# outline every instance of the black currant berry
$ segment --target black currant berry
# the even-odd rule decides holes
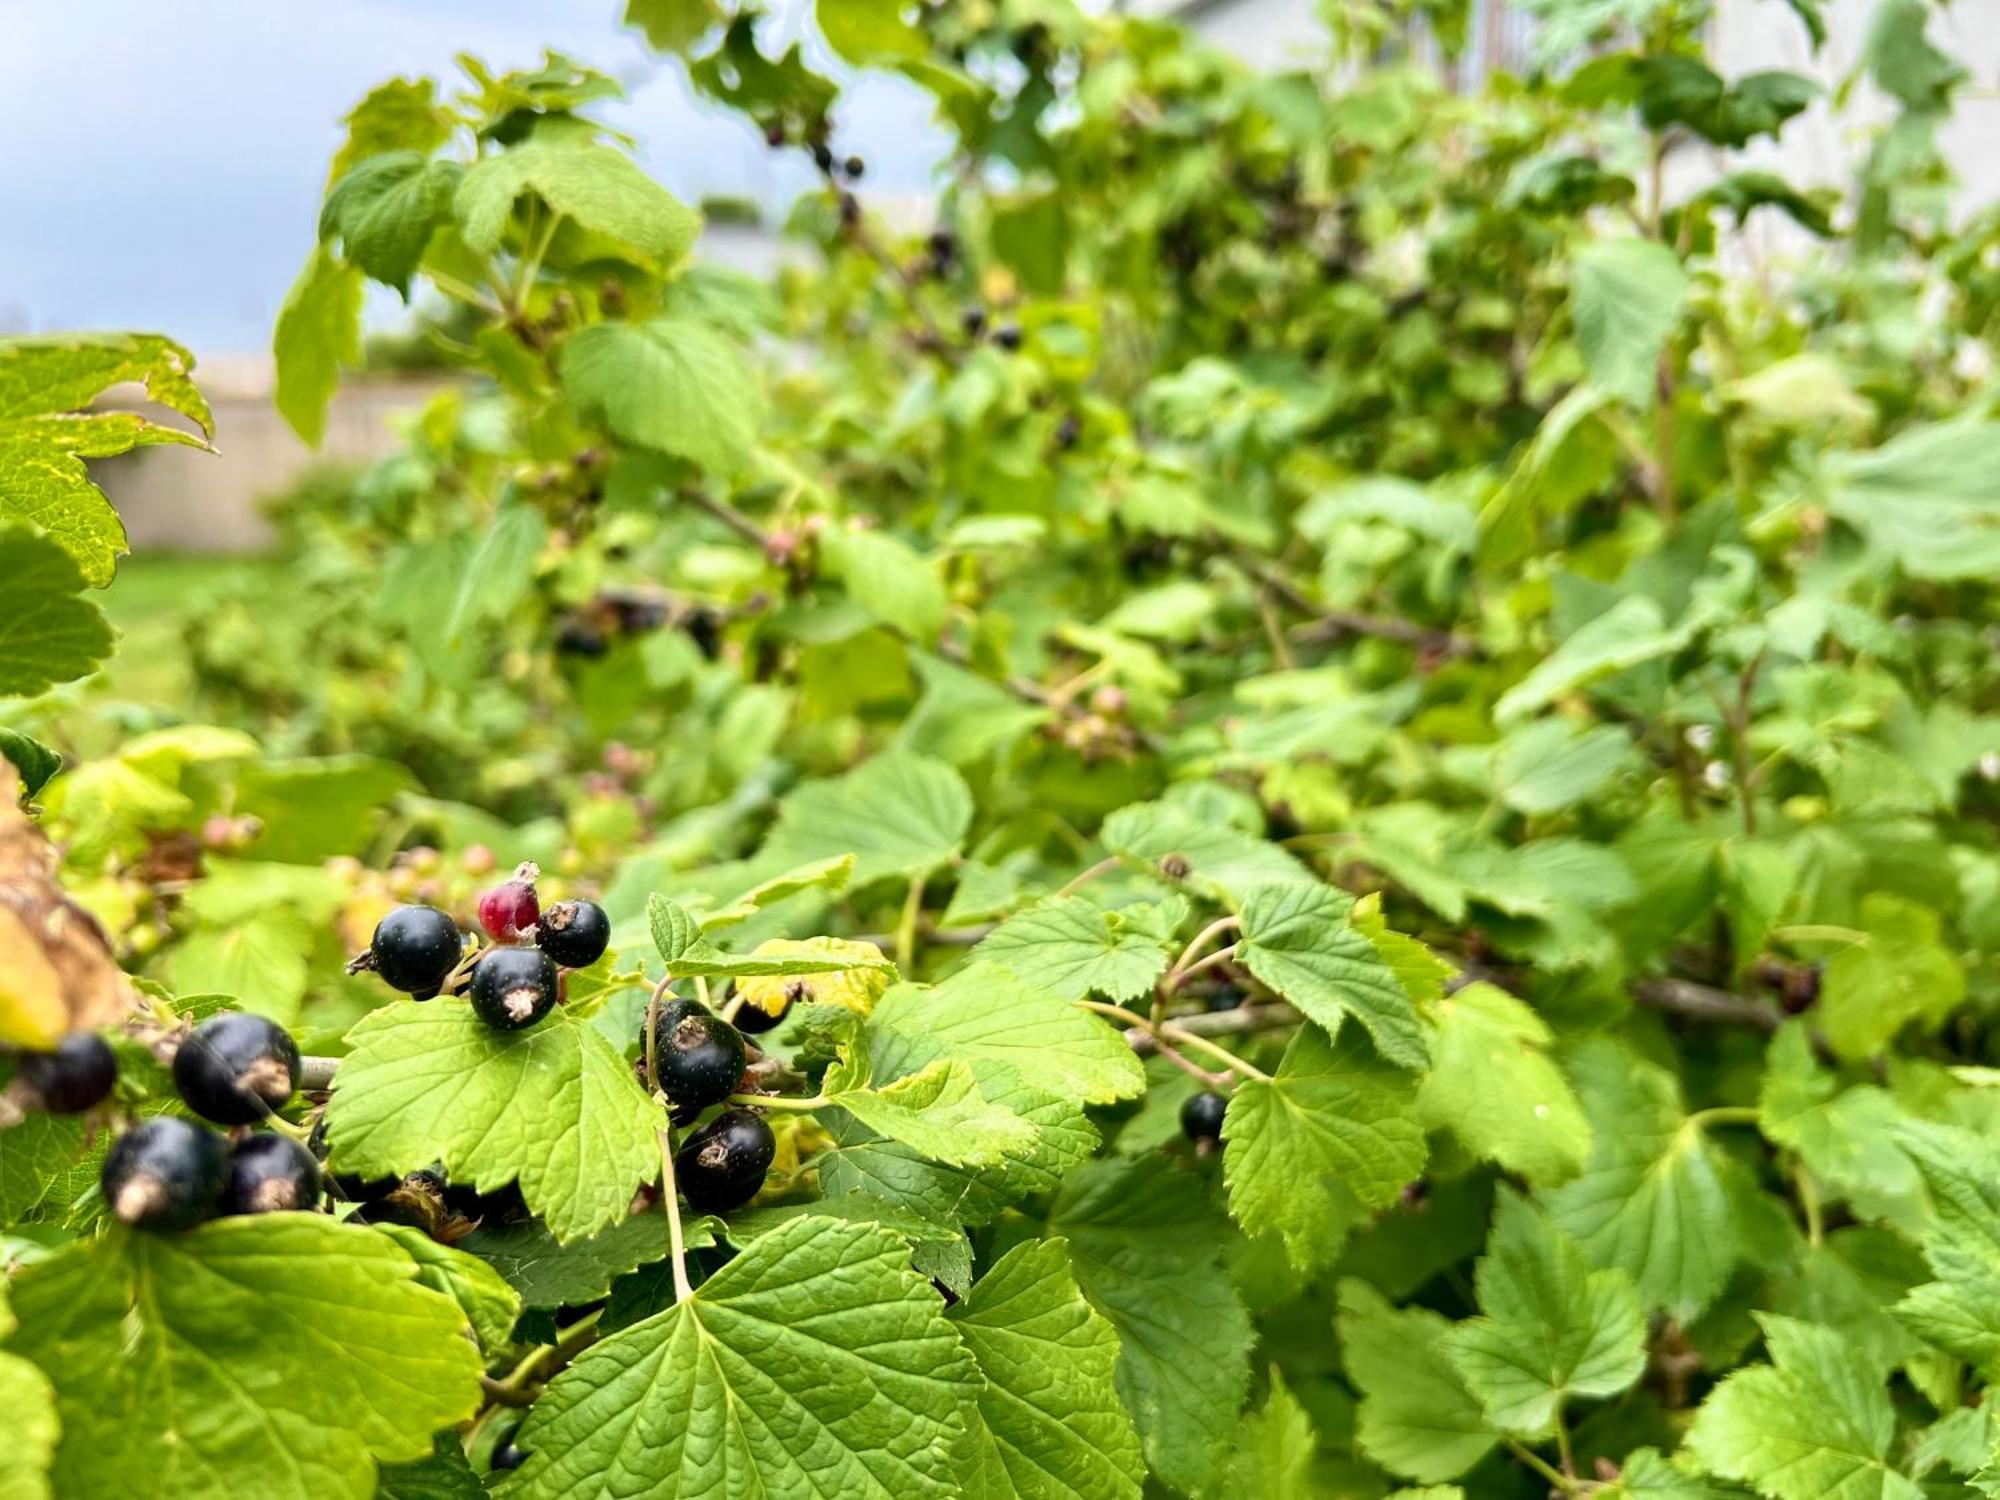
[[[457,925],[449,914],[432,906],[408,905],[391,910],[376,927],[370,946],[371,965],[392,988],[408,993],[435,992],[461,959],[464,944]]]
[[[975,303],[964,308],[960,315],[960,324],[967,337],[977,338],[983,331],[987,321],[987,314],[984,308]]]
[[[19,1059],[15,1076],[34,1095],[41,1108],[51,1114],[76,1114],[91,1108],[109,1096],[118,1076],[117,1058],[108,1043],[93,1032],[75,1032],[63,1038],[52,1052],[26,1052]]]
[[[812,158],[815,166],[821,173],[830,173],[833,165],[833,155],[830,148],[823,142],[817,142],[811,148]]]
[[[182,1042],[174,1058],[173,1075],[177,1091],[195,1113],[218,1124],[239,1125],[263,1120],[292,1097],[300,1077],[300,1052],[289,1034],[265,1017],[246,1013],[223,1013],[203,1022]]]
[[[995,331],[993,336],[995,343],[1004,350],[1011,352],[1016,351],[1022,347],[1024,336],[1019,324],[1007,323],[999,326]]]
[[[662,1008],[655,1033],[655,1061],[658,1086],[676,1105],[699,1110],[722,1100],[735,1090],[747,1061],[744,1045],[737,1030],[692,1001],[684,1001]]]
[[[156,1116],[139,1123],[117,1140],[107,1154],[99,1177],[103,1196],[112,1213],[125,1224],[140,1229],[166,1232],[186,1229],[213,1216],[228,1175],[228,1157],[221,1137],[196,1123],[174,1116]]]
[[[1184,1102],[1180,1111],[1180,1121],[1183,1132],[1188,1139],[1197,1144],[1214,1144],[1220,1140],[1227,1101],[1224,1096],[1213,1092],[1204,1091],[1193,1095]]]
[[[523,1465],[530,1455],[524,1450],[509,1441],[501,1444],[493,1453],[490,1462],[490,1470],[497,1472],[508,1471],[516,1469]]]
[[[488,1025],[500,1030],[520,1030],[537,1023],[555,1006],[558,992],[558,976],[555,963],[539,949],[522,947],[495,947],[483,954],[472,969],[468,993],[474,1012]]]
[[[843,169],[846,176],[850,181],[860,180],[865,174],[865,162],[863,158],[857,155],[851,155],[843,162]]]
[[[230,1153],[227,1180],[221,1199],[222,1214],[246,1214],[317,1209],[322,1191],[322,1174],[318,1163],[304,1146],[284,1135],[259,1133],[240,1141]]]
[[[762,1186],[775,1154],[775,1137],[769,1124],[759,1115],[747,1109],[731,1109],[688,1137],[675,1157],[677,1185],[690,1206],[696,1213],[724,1213],[740,1207],[752,1199]]]
[[[542,913],[536,937],[539,947],[559,966],[572,969],[584,968],[597,961],[607,949],[611,923],[602,907],[587,901],[566,901],[553,904]]]

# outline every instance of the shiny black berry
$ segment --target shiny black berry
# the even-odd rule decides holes
[[[987,314],[984,308],[975,303],[964,308],[960,315],[960,326],[968,337],[976,338],[984,331],[987,320]]]
[[[501,1030],[519,1030],[537,1023],[556,1005],[559,978],[555,963],[540,948],[498,947],[487,950],[472,968],[468,993],[474,1012],[488,1025]]]
[[[775,1015],[755,1004],[745,1003],[737,1008],[732,1023],[739,1032],[748,1035],[756,1035],[766,1033],[774,1029],[784,1021],[796,997],[788,989]]]
[[[227,1180],[221,1199],[221,1213],[234,1215],[317,1209],[322,1189],[322,1174],[318,1163],[304,1146],[284,1135],[259,1133],[245,1138],[230,1151]]]
[[[490,1462],[490,1469],[495,1472],[510,1471],[518,1468],[525,1463],[530,1454],[509,1441],[501,1444],[493,1453]]]
[[[657,1084],[676,1106],[698,1110],[719,1102],[735,1091],[743,1071],[747,1053],[737,1030],[693,1001],[680,1001],[662,1008],[654,1035]]]
[[[575,969],[588,967],[604,954],[610,935],[610,921],[602,907],[587,901],[566,901],[553,904],[542,912],[536,936],[539,948],[561,967]]]
[[[228,1158],[221,1136],[195,1123],[175,1116],[156,1116],[139,1123],[116,1141],[107,1154],[99,1177],[103,1196],[112,1214],[130,1227],[156,1231],[178,1231],[213,1217],[228,1175]]]
[[[300,1074],[300,1052],[289,1034],[267,1018],[247,1013],[223,1013],[204,1021],[182,1042],[174,1058],[173,1077],[180,1096],[195,1113],[218,1124],[237,1125],[261,1121],[287,1102],[296,1090]]]
[[[688,1137],[675,1157],[676,1183],[689,1205],[696,1213],[724,1213],[740,1207],[751,1200],[762,1186],[775,1154],[775,1137],[769,1124],[759,1115],[747,1109],[730,1109]]]
[[[109,1096],[118,1076],[117,1060],[109,1044],[93,1032],[75,1032],[63,1038],[53,1052],[24,1052],[17,1063],[16,1078],[31,1092],[42,1109],[53,1114],[75,1114],[91,1108]]]
[[[994,342],[1004,350],[1011,352],[1021,348],[1024,338],[1023,332],[1019,325],[1014,323],[1007,323],[999,326],[993,334]]]
[[[821,173],[830,173],[834,159],[831,149],[823,142],[813,144],[811,154],[815,166]]]
[[[432,906],[406,905],[390,911],[375,929],[369,950],[373,967],[392,988],[408,993],[435,992],[460,960],[463,947],[461,934],[451,915]]]
[[[1220,1140],[1227,1101],[1223,1095],[1206,1091],[1193,1095],[1184,1102],[1180,1111],[1180,1122],[1184,1134],[1191,1142],[1213,1144]]]

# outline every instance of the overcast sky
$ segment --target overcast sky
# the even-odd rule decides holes
[[[454,77],[453,55],[470,50],[499,67],[533,66],[550,45],[621,78],[632,98],[604,114],[639,139],[647,167],[685,198],[730,191],[781,204],[814,180],[796,152],[774,155],[747,125],[693,101],[679,65],[655,58],[618,22],[623,0],[328,0],[306,7],[284,0],[23,0],[9,6],[0,72],[0,329],[131,328],[167,333],[208,354],[265,349],[276,311],[311,242],[326,165],[342,136],[338,120],[372,85],[394,74]],[[922,188],[940,148],[927,97],[899,80],[870,74],[841,104],[837,146],[869,159],[868,187],[895,192]],[[804,0],[780,0],[777,25],[793,28]]]

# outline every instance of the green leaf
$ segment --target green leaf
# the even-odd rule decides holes
[[[1924,1215],[1924,1194],[1920,1172],[1898,1137],[1906,1117],[1886,1089],[1865,1084],[1842,1088],[1834,1074],[1817,1066],[1804,1024],[1792,1021],[1779,1030],[1768,1049],[1758,1103],[1760,1128],[1773,1143],[1795,1150],[1806,1168],[1832,1192],[1850,1199],[1860,1215],[1869,1219],[1891,1217],[1913,1225]]]
[[[944,624],[949,600],[935,565],[900,539],[876,529],[831,528],[818,539],[821,553],[854,602],[874,617],[921,644],[934,643]]]
[[[1826,1040],[1837,1054],[1850,1060],[1863,1060],[1884,1049],[1907,1024],[1916,1023],[1935,1030],[1965,998],[1966,976],[1955,955],[1940,942],[1939,916],[1918,903],[1875,891],[1863,898],[1859,920],[1867,936],[1844,949],[1825,965],[1818,1015]]]
[[[1138,1500],[1145,1469],[1136,1432],[1112,1389],[1120,1342],[1110,1323],[1086,1302],[1071,1271],[1065,1241],[1050,1239],[1019,1244],[1002,1256],[947,1315],[974,1358],[985,1384],[977,1400],[984,1423],[979,1479],[968,1492],[996,1500]]]
[[[1096,1160],[1069,1174],[1050,1209],[1046,1233],[1066,1239],[1078,1283],[1091,1303],[1111,1322],[1121,1341],[1115,1388],[1137,1424],[1150,1470],[1163,1482],[1183,1491],[1202,1492],[1226,1470],[1237,1416],[1247,1394],[1252,1328],[1238,1295],[1216,1263],[1223,1225],[1208,1208],[1202,1183],[1156,1154],[1130,1163]]]
[[[485,1500],[488,1491],[472,1468],[456,1434],[438,1434],[431,1455],[413,1463],[382,1466],[375,1500]]]
[[[1316,877],[1297,860],[1275,845],[1220,823],[1199,818],[1183,808],[1167,802],[1136,803],[1119,808],[1105,819],[1100,837],[1114,854],[1157,868],[1163,861],[1174,860],[1187,864],[1186,884],[1202,893],[1240,901],[1255,887],[1289,884],[1317,884]]]
[[[113,649],[113,633],[95,604],[78,596],[86,581],[73,555],[54,539],[19,526],[0,527],[0,594],[8,604],[0,616],[0,694],[35,696],[53,685],[88,675]]]
[[[684,53],[723,18],[718,0],[628,0],[624,16],[624,25],[638,27],[645,35],[650,46],[661,51]]]
[[[971,794],[959,773],[940,761],[893,753],[874,758],[840,778],[806,783],[786,796],[760,857],[782,865],[854,854],[853,886],[858,890],[887,877],[913,878],[927,874],[957,855],[974,813]]]
[[[360,162],[381,154],[410,150],[426,156],[449,139],[451,128],[449,118],[436,102],[436,86],[432,80],[395,78],[375,87],[346,117],[347,139],[333,161],[328,178],[329,186],[339,181]]]
[[[308,963],[313,941],[312,927],[298,911],[284,906],[271,906],[231,921],[208,923],[198,927],[171,952],[170,973],[176,989],[187,994],[211,993],[231,996],[242,1009],[265,1015],[285,1026],[295,1023],[308,983]]]
[[[1457,1326],[1444,1338],[1445,1351],[1495,1427],[1520,1437],[1537,1438],[1549,1433],[1566,1398],[1613,1396],[1633,1383],[1646,1367],[1645,1320],[1631,1281],[1621,1270],[1591,1270],[1567,1233],[1512,1189],[1503,1186],[1496,1201],[1494,1226],[1475,1274],[1481,1316]]]
[[[649,1492],[682,1495],[797,1494],[905,1499],[954,1496],[972,1453],[980,1378],[933,1289],[909,1267],[909,1248],[898,1236],[874,1225],[803,1216],[754,1241],[684,1302],[596,1343],[555,1379],[536,1402],[516,1439],[532,1456],[499,1491],[505,1496],[584,1500]]]
[[[375,1491],[377,1461],[415,1460],[430,1452],[432,1432],[471,1415],[479,1402],[479,1360],[457,1305],[417,1283],[417,1267],[378,1232],[316,1215],[287,1213],[222,1219],[174,1237],[115,1231],[25,1269],[12,1285],[20,1327],[8,1347],[40,1367],[55,1387],[63,1431],[52,1474],[58,1494],[169,1494],[218,1500],[245,1495],[312,1495],[367,1500]]]
[[[33,798],[62,767],[62,758],[56,751],[27,735],[12,729],[0,728],[0,757],[8,761],[20,776],[22,793],[29,798]]]
[[[1656,240],[1617,237],[1587,244],[1575,255],[1572,309],[1578,343],[1592,384],[1635,406],[1650,407],[1653,403],[1661,353],[1680,320],[1692,284],[1672,249]]]
[[[408,298],[409,283],[435,230],[450,222],[452,201],[464,168],[455,161],[427,159],[425,151],[409,150],[371,155],[334,182],[322,208],[319,230],[322,241],[339,241],[347,261]]]
[[[533,585],[537,561],[549,531],[540,513],[530,504],[514,504],[501,507],[478,539],[458,579],[456,594],[438,632],[446,644],[457,644],[474,622],[506,619],[517,609]]]
[[[1987,576],[2000,559],[2000,512],[1989,480],[2000,457],[2000,422],[1965,420],[1913,424],[1873,451],[1834,453],[1824,461],[1828,511],[1863,535],[1869,543],[1915,577],[1942,580]]]
[[[1166,968],[1168,956],[1155,936],[1122,923],[1117,912],[1107,912],[1081,896],[1057,897],[1036,904],[1003,922],[976,947],[973,957],[997,963],[1031,986],[1047,990],[1063,1000],[1074,1001],[1095,993],[1120,1002],[1148,993]]]
[[[1924,1491],[1888,1463],[1896,1435],[1895,1412],[1879,1377],[1837,1331],[1769,1314],[1757,1314],[1774,1362],[1735,1371],[1707,1396],[1686,1438],[1688,1449],[1709,1472],[1748,1483],[1775,1500],[1919,1500]]]
[[[87,584],[98,588],[110,582],[117,557],[125,551],[125,532],[113,507],[90,477],[85,461],[112,457],[142,446],[174,444],[202,447],[214,431],[210,410],[190,379],[195,360],[182,346],[154,334],[0,338],[0,524],[26,521],[71,555]],[[92,409],[108,390],[125,383],[143,384],[149,400],[194,420],[201,434],[158,423],[131,412]]]
[[[1224,1171],[1231,1212],[1249,1235],[1280,1234],[1291,1262],[1303,1271],[1324,1265],[1339,1249],[1344,1235],[1342,1190],[1367,1209],[1386,1208],[1422,1171],[1428,1152],[1406,1074],[1380,1060],[1351,1032],[1334,1038],[1310,1023],[1297,1030],[1271,1080],[1240,1080],[1233,1089],[1224,1121]]]
[[[587,1238],[563,1244],[538,1220],[529,1219],[506,1225],[481,1226],[459,1242],[460,1248],[490,1265],[515,1290],[524,1306],[539,1309],[585,1305],[604,1297],[618,1278],[668,1256],[668,1226],[663,1212],[655,1210],[625,1217]],[[695,1228],[709,1221],[697,1220],[683,1226],[690,1249],[713,1242],[713,1235]]]
[[[601,1033],[560,1010],[526,1031],[498,1032],[480,1022],[463,999],[443,997],[421,1005],[391,1004],[365,1017],[347,1035],[353,1050],[338,1073],[326,1119],[335,1154],[344,1169],[367,1177],[407,1173],[440,1161],[451,1180],[487,1193],[517,1179],[530,1206],[561,1241],[577,1240],[624,1217],[636,1188],[658,1176],[661,1111],[645,1094],[624,1059]]]
[[[613,434],[631,443],[685,459],[719,475],[732,475],[747,466],[765,406],[758,378],[734,343],[713,329],[688,317],[666,316],[643,323],[604,323],[585,328],[566,341],[558,358],[564,390],[580,412],[601,419]]]
[[[858,66],[906,58],[919,59],[927,57],[931,48],[922,34],[903,18],[907,0],[815,0],[815,18],[828,44],[845,60]]]
[[[1922,1239],[1923,1256],[1937,1280],[1912,1290],[1894,1310],[1901,1321],[1928,1342],[1970,1362],[1989,1383],[2000,1374],[2000,1153],[1986,1138],[1960,1128],[1909,1122],[1895,1136],[1921,1174],[1935,1210],[1935,1219]]]
[[[8,1441],[0,1447],[0,1500],[51,1500],[48,1478],[60,1434],[55,1392],[47,1378],[29,1361],[0,1351],[0,1410],[7,1412]],[[14,1327],[4,1300],[0,1298],[0,1337]]]
[[[516,202],[531,193],[585,229],[622,243],[664,269],[684,258],[701,232],[701,219],[618,150],[595,142],[565,137],[552,140],[534,139],[482,160],[466,171],[455,195],[455,209],[466,244],[477,253],[490,254],[501,248]]]
[[[835,939],[812,940],[808,943],[782,943],[780,951],[739,954],[726,953],[709,943],[697,922],[683,908],[656,893],[648,898],[648,918],[654,944],[675,977],[714,977],[805,976],[862,972],[894,972],[894,965],[871,944]]]
[[[1613,775],[1636,762],[1630,737],[1623,728],[1607,725],[1582,730],[1565,719],[1551,718],[1525,723],[1507,736],[1496,753],[1494,767],[1495,786],[1503,802],[1514,810],[1532,815],[1553,813],[1578,805],[1598,792]]]
[[[807,862],[761,881],[723,905],[701,915],[700,926],[704,933],[747,920],[760,910],[806,890],[822,890],[835,895],[845,890],[853,875],[854,855],[848,854]]]
[[[1559,697],[1585,687],[1599,678],[1681,650],[1692,636],[1694,628],[1687,623],[1669,630],[1659,605],[1645,595],[1628,595],[1577,629],[1495,702],[1494,720],[1505,726],[1540,710]]]
[[[1499,1441],[1446,1352],[1445,1341],[1452,1327],[1444,1317],[1421,1306],[1398,1310],[1372,1285],[1350,1278],[1339,1282],[1338,1332],[1345,1369],[1361,1393],[1356,1434],[1363,1452],[1394,1474],[1426,1482],[1449,1480],[1466,1472]]]
[[[275,406],[303,440],[316,448],[324,435],[327,410],[339,382],[341,368],[358,366],[362,356],[361,329],[364,281],[361,271],[338,260],[324,245],[317,246],[287,296],[275,326],[273,350],[276,364]]]
[[[384,816],[402,795],[419,790],[414,775],[396,762],[359,754],[290,760],[267,758],[247,764],[237,778],[235,810],[240,815],[257,817],[265,824],[254,849],[259,861],[318,862],[337,855],[365,853]]]
[[[1738,1236],[1721,1160],[1701,1129],[1688,1123],[1676,1077],[1611,1041],[1597,1040],[1581,1045],[1571,1058],[1571,1076],[1577,1084],[1592,1131],[1592,1151],[1580,1175],[1542,1196],[1556,1222],[1577,1239],[1594,1264],[1628,1272],[1646,1308],[1663,1308],[1682,1321],[1692,1320],[1720,1294],[1738,1255]]]
[[[1313,1482],[1313,1465],[1319,1442],[1310,1417],[1288,1388],[1279,1368],[1274,1365],[1269,1371],[1270,1389],[1263,1407],[1243,1418],[1226,1493],[1241,1500],[1314,1500],[1320,1492]]]
[[[1536,1187],[1552,1186],[1575,1175],[1589,1156],[1592,1128],[1565,1076],[1546,1051],[1554,1039],[1543,1020],[1526,1004],[1496,986],[1482,982],[1468,985],[1435,1004],[1437,1027],[1432,1040],[1432,1067],[1419,1086],[1416,1109],[1427,1128],[1452,1130],[1466,1150],[1520,1175]]]
[[[421,1230],[407,1225],[383,1224],[376,1227],[397,1243],[418,1266],[418,1282],[452,1299],[457,1304],[482,1347],[490,1353],[504,1352],[511,1340],[512,1330],[522,1308],[521,1296],[495,1268],[473,1254],[439,1243]]]
[[[1033,1144],[1035,1128],[1019,1116],[986,1100],[971,1067],[961,1059],[940,1059],[911,1074],[880,1085],[868,1083],[866,1071],[844,1061],[828,1071],[824,1090],[830,1099],[872,1131],[904,1145],[928,1159],[956,1166],[990,1166]]]
[[[1336,1031],[1344,1015],[1352,1014],[1369,1032],[1380,1054],[1405,1067],[1423,1067],[1429,1058],[1426,1038],[1410,996],[1375,944],[1350,921],[1353,900],[1337,888],[1316,884],[1256,887],[1243,901],[1237,956],[1248,970],[1330,1032]]]

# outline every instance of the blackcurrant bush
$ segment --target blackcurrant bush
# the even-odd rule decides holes
[[[304,1146],[284,1135],[259,1133],[240,1141],[230,1153],[227,1180],[220,1203],[223,1214],[246,1214],[317,1209],[322,1189],[322,1174],[318,1163]]]
[[[1179,1118],[1183,1132],[1189,1140],[1198,1144],[1214,1144],[1220,1140],[1227,1102],[1223,1095],[1206,1090],[1188,1098],[1182,1105]]]
[[[530,1454],[509,1441],[503,1443],[493,1452],[490,1462],[490,1469],[495,1472],[510,1471],[518,1468],[525,1463]]]
[[[483,954],[472,968],[468,993],[474,1012],[488,1025],[501,1030],[521,1030],[541,1020],[557,1004],[558,976],[555,963],[539,949],[523,947],[496,947]]]
[[[511,943],[520,941],[536,927],[539,914],[539,905],[535,885],[539,872],[534,863],[523,863],[510,880],[484,893],[478,901],[478,919],[487,933],[498,942]]]
[[[697,1110],[719,1102],[735,1091],[747,1060],[743,1041],[736,1029],[691,1000],[661,1008],[654,1040],[657,1085],[676,1105]]]
[[[463,955],[463,939],[451,915],[432,906],[408,905],[391,910],[376,927],[369,949],[373,967],[390,987],[407,993],[436,992]]]
[[[740,1207],[751,1200],[762,1186],[775,1154],[775,1135],[763,1117],[747,1109],[731,1109],[689,1136],[675,1157],[677,1185],[690,1206],[696,1213],[724,1213]]]
[[[117,1140],[107,1154],[99,1177],[103,1196],[112,1213],[130,1227],[156,1231],[181,1231],[213,1216],[228,1175],[228,1157],[221,1137],[196,1123],[174,1116],[156,1116],[139,1123]]]
[[[247,1013],[223,1013],[204,1021],[181,1043],[173,1061],[173,1077],[180,1096],[195,1113],[220,1125],[248,1124],[264,1119],[292,1097],[300,1077],[300,1052],[290,1035],[267,1018]]]
[[[20,1082],[31,1091],[42,1109],[53,1114],[75,1114],[91,1108],[109,1096],[118,1076],[117,1059],[109,1044],[93,1032],[75,1032],[63,1038],[52,1052],[26,1052],[19,1058],[16,1075]]]
[[[610,933],[609,918],[601,906],[587,901],[566,901],[553,904],[542,913],[536,937],[539,946],[558,966],[574,969],[584,968],[597,961],[606,950]]]

